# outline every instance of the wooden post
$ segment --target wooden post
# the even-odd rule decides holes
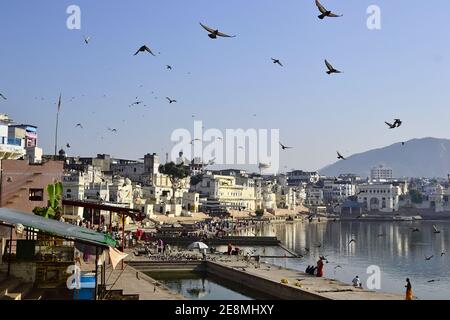
[[[13,228],[11,225],[10,232],[10,237],[8,251],[9,251],[8,260],[8,266],[7,275],[9,278],[10,274],[11,264],[12,246],[12,241],[13,235],[12,237],[13,232]]]
[[[98,247],[96,247],[96,252],[95,269],[95,287],[94,300],[97,300],[98,294],[98,261],[99,257],[98,252]]]

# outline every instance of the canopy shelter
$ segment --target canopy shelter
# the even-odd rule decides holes
[[[4,208],[0,208],[0,224],[5,226],[14,227],[20,224],[27,228],[39,230],[38,232],[63,238],[69,240],[80,242],[98,247],[107,247],[116,245],[116,241],[108,235],[84,228],[58,221],[44,218],[43,217],[32,214],[20,212],[12,209]]]
[[[108,234],[105,234],[67,223],[49,219],[39,216],[33,214],[20,212],[12,209],[4,208],[0,208],[0,225],[6,226],[11,228],[11,233],[9,245],[8,274],[10,274],[11,262],[12,231],[15,227],[16,230],[24,228],[32,229],[34,233],[47,235],[71,241],[93,246],[96,248],[96,253],[95,274],[98,275],[99,257],[99,253],[105,249],[110,249],[116,245],[116,241]],[[101,282],[103,287],[105,279],[105,264],[103,260],[101,274]],[[97,284],[97,275],[95,278],[95,298],[97,298],[98,289]]]

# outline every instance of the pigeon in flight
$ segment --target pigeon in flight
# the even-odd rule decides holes
[[[76,127],[78,127],[82,129],[83,129],[83,127],[81,123],[76,124]]]
[[[343,72],[336,69],[326,60],[325,59],[325,63],[328,70],[326,73],[330,75],[334,73],[341,73]]]
[[[348,160],[346,158],[339,153],[339,151],[337,151],[337,155],[338,155],[337,159],[342,160]]]
[[[425,257],[426,262],[427,261],[430,261],[434,256],[435,255],[432,255],[428,257]]]
[[[0,92],[0,97],[5,100],[7,100],[7,98],[1,93]]]
[[[438,229],[436,226],[437,225],[433,225],[433,229],[435,234],[439,234],[442,232],[439,230]]]
[[[71,148],[70,144],[68,142],[66,145],[66,148]]]
[[[88,36],[89,37],[84,36],[83,39],[84,37],[84,42],[87,44],[89,44],[91,38]]]
[[[289,149],[293,149],[293,147],[290,147],[283,145],[281,142],[280,145],[283,151],[284,150]]]
[[[117,132],[117,129],[113,128],[114,129],[108,128],[108,131],[115,132]]]
[[[177,103],[177,100],[174,100],[168,97],[165,98],[169,101],[169,104],[176,103]]]
[[[278,64],[279,66],[283,67],[283,65],[279,59],[277,59],[271,58],[274,64]]]
[[[386,121],[385,123],[389,128],[390,129],[395,129],[396,127],[396,125],[394,124],[392,124]]]
[[[215,39],[218,37],[225,37],[229,38],[236,37],[235,35],[231,36],[221,32],[220,33],[218,29],[213,29],[201,23],[199,24],[209,33],[208,35],[211,39]]]
[[[419,228],[410,228],[414,234],[414,232],[420,232]]]
[[[131,107],[135,105],[138,105],[143,103],[143,101],[135,101],[137,102],[133,102],[130,106]]]
[[[399,119],[394,119],[395,121],[393,125],[397,127],[397,128],[401,126],[402,125],[402,121]]]
[[[168,70],[172,70],[172,66],[168,65],[166,65],[166,69]]]
[[[326,17],[342,17],[342,15],[338,15],[331,12],[333,11],[328,10],[317,0],[315,1],[316,5],[321,13],[322,14],[317,17],[322,20]]]
[[[138,51],[133,55],[135,56],[141,52],[143,52],[143,53],[147,52],[153,55],[154,57],[155,55],[151,50],[150,48],[145,45],[143,45],[143,46],[138,49]]]

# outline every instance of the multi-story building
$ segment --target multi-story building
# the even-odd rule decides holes
[[[341,181],[333,179],[329,180],[325,180],[323,186],[323,191],[324,201],[327,203],[341,203],[345,201],[349,197],[355,195],[355,186],[351,182],[345,181]]]
[[[47,186],[56,182],[61,182],[63,175],[63,162],[57,161],[52,161],[36,164],[31,164],[25,160],[0,160],[0,172],[1,176],[0,183],[0,206],[18,210],[19,211],[32,213],[33,209],[37,207],[47,207],[48,201]]]
[[[289,186],[298,186],[303,183],[316,183],[319,181],[320,177],[318,172],[307,172],[300,170],[294,170],[296,171],[288,172],[287,174],[288,182]]]
[[[244,210],[256,210],[256,203],[255,190],[254,186],[250,186],[238,185],[236,182],[236,177],[232,176],[210,175],[204,175],[202,181],[196,185],[192,187],[193,191],[198,193],[202,196],[207,198],[210,203],[204,204],[206,210],[210,209],[221,208]]]
[[[374,181],[389,181],[393,179],[393,172],[392,168],[386,167],[385,167],[382,165],[380,165],[380,166],[372,168],[371,171],[371,180]]]
[[[111,167],[110,168],[114,176],[118,175],[122,177],[130,179],[133,182],[143,184],[147,180],[144,175],[145,171],[145,166],[143,162],[129,160],[117,159],[113,159],[111,163]]]
[[[306,187],[306,194],[305,205],[308,207],[312,207],[323,206],[324,204],[324,200],[323,189],[319,187],[312,185]]]
[[[361,184],[357,186],[356,190],[358,197],[358,202],[363,204],[365,210],[369,211],[392,212],[398,211],[399,207],[399,197],[401,193],[401,188],[390,183],[375,182],[371,183]]]

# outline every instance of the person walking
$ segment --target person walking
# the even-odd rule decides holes
[[[408,300],[413,300],[413,295],[412,286],[409,278],[407,278],[406,281],[407,283],[405,287],[406,289],[406,295],[405,299]]]

